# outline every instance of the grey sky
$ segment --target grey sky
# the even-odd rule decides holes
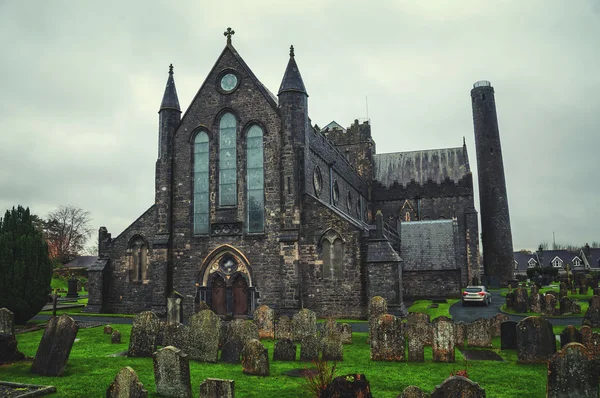
[[[175,78],[181,106],[185,111],[225,44],[224,29],[230,25],[236,32],[232,43],[258,77],[272,91],[276,93],[287,62],[289,44],[295,45],[296,59],[308,90],[311,121],[323,126],[333,119],[347,127],[356,118],[366,118],[365,95],[378,153],[460,146],[465,135],[471,162],[475,166],[474,136],[469,92],[474,81],[488,79],[495,86],[515,249],[536,247],[541,240],[551,241],[554,230],[558,242],[579,244],[600,240],[599,171],[600,161],[600,2],[596,0],[560,1],[539,0],[491,1],[379,1],[375,2],[306,0],[292,4],[281,0],[164,2],[152,1],[59,1],[45,2],[0,0],[0,160],[0,210],[22,203],[41,216],[62,204],[73,204],[91,211],[95,229],[104,224],[115,237],[154,202],[154,164],[157,152],[158,111],[170,63],[175,64]]]

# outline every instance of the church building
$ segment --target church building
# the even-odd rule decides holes
[[[292,46],[277,96],[263,85],[232,44],[232,29],[225,32],[227,44],[186,110],[182,113],[176,90],[173,67],[169,69],[166,87],[160,108],[154,203],[115,238],[102,226],[99,231],[98,261],[89,269],[89,311],[108,313],[136,313],[149,309],[164,317],[169,296],[183,297],[183,313],[187,319],[203,300],[218,316],[251,317],[258,305],[267,304],[279,314],[292,314],[305,307],[316,312],[319,317],[332,316],[350,318],[366,317],[369,298],[377,295],[387,299],[390,314],[406,315],[404,300],[425,297],[459,297],[461,289],[479,276],[478,215],[474,205],[473,181],[465,144],[452,148],[378,154],[369,121],[353,121],[347,129],[334,121],[321,130],[310,122],[307,91]]]

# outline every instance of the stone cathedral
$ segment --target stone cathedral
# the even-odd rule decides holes
[[[182,114],[171,65],[160,109],[154,203],[115,238],[102,226],[99,231],[98,260],[89,271],[89,311],[129,313],[152,310],[163,317],[168,296],[183,297],[183,315],[188,318],[202,300],[218,315],[240,317],[251,316],[255,308],[264,303],[280,314],[290,314],[307,307],[321,316],[365,318],[369,299],[377,295],[387,299],[390,314],[405,315],[404,299],[460,296],[460,289],[479,277],[478,214],[474,206],[473,178],[464,141],[458,147],[394,153],[377,153],[369,122],[354,120],[348,128],[334,122],[321,129],[310,122],[307,91],[292,47],[277,95],[264,86],[231,43],[233,32],[228,28],[225,47],[186,110]]]

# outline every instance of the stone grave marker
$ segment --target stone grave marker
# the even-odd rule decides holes
[[[31,372],[44,376],[61,376],[67,363],[70,353],[78,331],[78,325],[72,318],[63,313],[60,317],[51,317],[47,325],[37,350],[36,355],[31,368]]]
[[[566,296],[560,299],[559,305],[560,311],[560,315],[564,315],[571,314],[572,312],[572,300]]]
[[[556,314],[556,309],[557,299],[555,295],[551,295],[549,291],[544,297],[545,304],[544,305],[542,313],[548,316],[552,316]]]
[[[568,296],[567,284],[565,282],[561,282],[560,285],[559,295],[559,299],[561,299]]]
[[[121,332],[118,330],[116,329],[112,331],[111,338],[111,343],[114,344],[121,344]]]
[[[416,312],[414,313],[409,313],[407,317],[407,328],[412,335],[416,336],[420,336],[423,345],[428,346],[432,345],[432,340],[433,336],[430,321],[430,315],[423,313]],[[414,329],[411,332],[410,329]]]
[[[538,292],[531,296],[529,300],[529,308],[530,312],[541,313],[543,310],[545,304],[544,299],[544,295]]]
[[[127,366],[119,371],[107,390],[106,397],[109,398],[121,398],[125,397],[130,398],[148,398],[148,392],[140,381],[136,373],[131,367]]]
[[[514,304],[515,296],[514,292],[510,292],[510,290],[506,295],[506,308],[509,309],[514,309]]]
[[[525,288],[520,287],[514,290],[513,295],[512,306],[515,311],[519,313],[524,313],[528,312],[529,305],[528,304],[529,300],[527,292]]]
[[[167,323],[164,328],[163,333],[163,346],[172,346],[180,349],[185,351],[186,346],[187,348],[188,327],[181,323]]]
[[[376,323],[374,323],[371,330],[370,351],[370,358],[374,361],[405,361],[405,346],[404,327],[400,319],[392,315],[386,314],[380,316]]]
[[[476,383],[467,378],[460,376],[451,376],[444,381],[441,385],[437,386],[431,395],[431,398],[485,398],[486,394],[484,389]]]
[[[457,322],[454,324],[455,338],[455,347],[459,348],[463,348],[465,344],[465,341],[467,337],[467,325],[463,322]]]
[[[179,349],[172,346],[167,346],[159,350],[153,354],[154,372],[157,394],[162,396],[188,398],[192,398],[190,375],[188,356]]]
[[[109,325],[105,325],[103,331],[104,334],[108,334],[108,335],[112,334],[113,330],[113,328]]]
[[[311,361],[318,360],[321,342],[317,335],[313,335],[309,336],[305,336],[301,341],[300,346],[300,361]]]
[[[259,331],[257,325],[253,322],[248,320],[238,319],[234,319],[228,324],[225,339],[225,343],[229,340],[235,340],[239,341],[242,347],[249,341],[253,339],[259,340]]]
[[[517,322],[511,321],[506,321],[501,324],[501,350],[512,349],[517,349]]]
[[[340,332],[343,345],[344,344],[352,344],[352,325],[348,323],[342,323],[340,326]]]
[[[370,299],[369,303],[368,312],[369,332],[369,336],[367,342],[371,342],[370,341],[372,330],[375,325],[378,321],[380,316],[387,314],[387,301],[383,297],[379,296],[375,296]]]
[[[183,307],[182,303],[183,299],[183,296],[175,292],[174,292],[172,296],[167,298],[167,319],[166,324],[174,323],[183,323]]]
[[[343,361],[343,346],[340,335],[331,335],[322,339],[322,361]]]
[[[336,321],[334,318],[327,318],[324,324],[323,325],[323,329],[322,333],[323,337],[337,336],[341,335],[340,326]]]
[[[416,386],[407,386],[397,398],[426,398],[429,396],[425,392],[418,387]]]
[[[221,330],[221,320],[215,313],[210,310],[204,310],[192,315],[189,322],[188,331],[187,347],[184,351],[189,355],[190,359],[197,360],[203,362],[217,362],[218,354],[219,341]]]
[[[407,325],[408,352],[408,362],[424,362],[424,339],[422,335],[422,331],[413,324],[411,326],[410,321]],[[431,329],[428,324],[428,330],[432,330]]]
[[[276,339],[282,339],[286,338],[288,339],[292,339],[291,320],[286,316],[281,316],[278,321],[275,325],[275,335]]]
[[[467,334],[468,346],[471,347],[492,348],[491,332],[494,327],[488,319],[480,318],[467,324]]]
[[[582,343],[582,335],[576,327],[569,325],[561,332],[560,336],[561,348],[572,342]]]
[[[517,326],[517,354],[519,363],[546,363],[556,351],[556,342],[551,323],[541,317],[535,316],[531,316],[520,321]]]
[[[0,311],[0,365],[23,359],[24,355],[18,350],[14,330],[14,314],[6,308],[2,308]]]
[[[490,319],[491,337],[498,337],[502,334],[500,328],[502,323],[509,320],[509,317],[505,314],[503,314],[499,313]]]
[[[454,342],[455,338],[454,333],[454,323],[449,318],[441,316],[432,321],[433,337],[432,352],[433,362],[454,362],[455,360]],[[468,337],[469,341],[470,344],[470,337]]]
[[[200,393],[199,398],[235,398],[234,393],[234,380],[217,379],[213,378],[207,378],[201,383],[200,388]]]
[[[236,339],[231,339],[224,344],[222,348],[221,354],[220,361],[226,363],[239,363],[241,354],[243,347],[242,343]]]
[[[196,306],[195,311],[196,313],[199,312],[207,310],[211,310],[210,308],[205,301],[200,301]]]
[[[275,336],[274,331],[274,310],[269,307],[265,305],[260,305],[254,312],[254,322],[256,323],[258,330],[259,339],[274,339]]]
[[[592,296],[589,300],[589,305],[588,309],[585,314],[582,324],[592,327],[600,327],[600,296]]]
[[[571,300],[571,306],[573,315],[574,314],[581,314],[581,307],[578,301],[576,300]]]
[[[336,398],[349,397],[372,398],[372,395],[370,391],[370,386],[369,382],[364,374],[348,374],[341,376],[335,377],[332,381],[321,394],[321,397]]]
[[[600,288],[594,288],[593,291],[593,295],[597,295],[600,296]]]
[[[569,343],[553,356],[548,364],[547,389],[547,397],[552,398],[558,398],[567,397],[572,398],[595,397],[599,397],[599,384],[596,367],[591,356],[583,345],[578,343]]]
[[[160,322],[158,317],[152,311],[146,311],[137,315],[134,319],[132,327],[128,352],[128,356],[133,357],[152,357],[152,355],[156,349],[158,337],[160,330]]]
[[[586,282],[582,282],[582,283],[579,287],[579,293],[580,295],[584,295],[587,294],[588,288],[588,286],[584,283]]]
[[[296,359],[297,346],[292,340],[288,339],[282,339],[275,342],[274,348],[273,359],[275,361],[295,361]]]
[[[242,353],[242,363],[243,373],[251,375],[266,376],[270,375],[269,366],[268,351],[259,340],[253,339],[248,341],[244,347]]]
[[[317,333],[316,320],[316,314],[312,311],[308,309],[303,309],[295,314],[292,319],[292,333],[293,337],[292,340],[296,342],[301,341],[304,337],[309,336],[315,335]]]

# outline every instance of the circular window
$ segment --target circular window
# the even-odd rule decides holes
[[[347,209],[348,213],[350,213],[352,208],[352,195],[350,191],[349,190],[347,196],[346,201]]]
[[[315,195],[318,197],[322,190],[323,182],[322,176],[321,173],[320,168],[317,166],[314,171],[313,176],[313,182]]]
[[[337,205],[339,198],[339,189],[338,184],[336,179],[333,184],[333,204],[336,205]]]
[[[233,91],[237,86],[238,82],[237,76],[235,74],[231,73],[226,73],[221,79],[220,84],[223,91],[229,92]]]

